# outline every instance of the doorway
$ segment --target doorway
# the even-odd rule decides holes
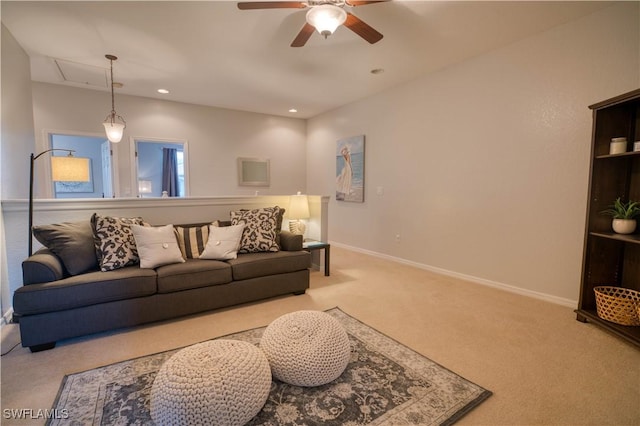
[[[112,172],[117,169],[114,164],[114,158],[113,151],[108,140],[103,137],[53,133],[49,133],[50,148],[58,149],[74,150],[74,157],[89,158],[90,170],[90,182],[53,182],[53,197],[58,199],[69,198],[112,198],[116,197],[117,180]],[[64,156],[69,154],[62,151],[53,151],[52,156]]]

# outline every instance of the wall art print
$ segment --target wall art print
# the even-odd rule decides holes
[[[364,202],[364,181],[365,159],[365,135],[359,135],[343,139],[337,141],[336,152],[336,200],[350,202]]]
[[[89,163],[89,181],[86,182],[82,181],[77,182],[73,181],[58,181],[54,182],[55,190],[56,193],[94,193],[93,174],[92,159],[88,157]]]

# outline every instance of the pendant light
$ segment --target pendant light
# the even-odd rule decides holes
[[[119,115],[118,116],[115,110],[114,93],[113,70],[113,61],[118,59],[116,56],[108,54],[104,56],[110,61],[110,74],[111,98],[112,106],[111,111],[103,123],[109,141],[115,143],[116,143],[121,141],[126,124],[125,120]]]

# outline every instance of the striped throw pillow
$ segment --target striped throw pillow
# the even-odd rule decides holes
[[[199,258],[207,243],[209,235],[209,224],[204,225],[190,226],[174,226],[179,246],[183,256],[186,259],[195,259]],[[210,225],[218,226],[216,222],[215,222]]]

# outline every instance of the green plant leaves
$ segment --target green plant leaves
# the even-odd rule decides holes
[[[611,205],[600,213],[612,216],[615,219],[633,219],[638,216],[640,216],[640,201],[633,201],[623,202],[619,196],[615,201],[613,205]]]

